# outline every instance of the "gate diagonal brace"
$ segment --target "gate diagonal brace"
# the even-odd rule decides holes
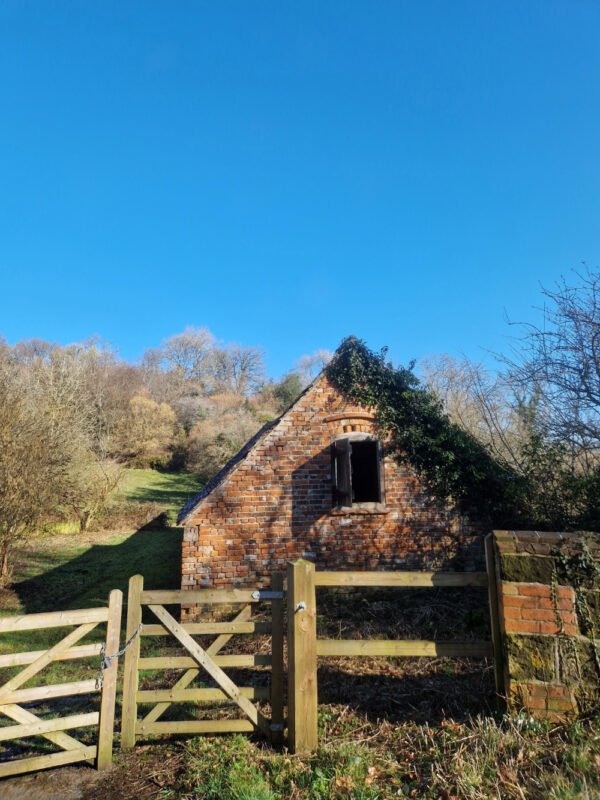
[[[145,724],[151,723],[157,721],[172,703],[167,701],[156,704],[141,721]],[[194,679],[200,674],[200,669],[194,668],[186,671],[174,685],[172,689],[184,689],[191,684]],[[206,653],[210,657],[217,655],[222,648],[229,642],[233,634],[222,634],[206,649]],[[251,607],[247,604],[234,618],[233,622],[240,622],[248,620],[251,615]]]
[[[41,722],[40,718],[27,710],[16,704],[4,704],[0,706],[0,712],[4,714],[8,717],[21,724]],[[81,749],[84,745],[80,741],[61,731],[47,732],[39,734],[39,735],[62,748],[65,751]]]
[[[195,661],[213,677],[220,687],[244,712],[252,722],[268,736],[269,732],[269,722],[247,698],[241,694],[240,690],[226,674],[211,658],[207,653],[161,605],[148,604],[151,610],[163,624],[187,650]]]

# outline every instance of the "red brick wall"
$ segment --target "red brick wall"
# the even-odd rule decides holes
[[[368,408],[352,404],[323,376],[261,440],[244,460],[200,504],[186,522],[183,546],[182,588],[186,589],[246,583],[256,585],[267,581],[273,568],[283,567],[289,559],[303,557],[314,558],[318,568],[343,569],[436,569],[443,568],[472,569],[482,565],[482,531],[431,496],[410,467],[397,465],[390,457],[384,460],[385,508],[332,509],[330,445],[334,437],[349,431],[374,432],[373,414]]]
[[[600,617],[600,586],[596,577],[587,574],[587,567],[579,576],[573,566],[569,572],[563,568],[564,560],[583,553],[600,565],[600,543],[581,534],[525,531],[494,531],[498,586],[499,616],[502,638],[506,696],[511,709],[556,719],[578,714],[588,714],[597,709],[600,702],[600,670],[594,644],[586,633],[586,607],[590,614]]]

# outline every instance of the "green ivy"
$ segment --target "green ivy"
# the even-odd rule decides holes
[[[407,368],[396,368],[387,359],[387,347],[376,354],[360,340],[350,336],[342,342],[327,370],[328,377],[345,393],[359,402],[375,409],[378,427],[388,443],[387,452],[399,462],[410,463],[437,497],[453,503],[464,512],[486,518],[495,525],[514,525],[519,520],[518,499],[523,492],[523,478],[510,468],[500,464],[480,442],[449,419],[436,397],[421,385],[413,371],[414,362]]]
[[[573,588],[575,597],[575,609],[581,632],[590,642],[594,658],[594,664],[599,681],[600,679],[600,647],[598,643],[598,633],[588,604],[586,588],[597,588],[600,584],[600,564],[597,556],[592,555],[585,537],[586,533],[582,531],[581,536],[580,550],[575,552],[566,552],[560,547],[554,549],[552,553],[555,563],[559,565],[566,580]],[[564,635],[562,619],[558,610],[558,594],[553,591],[553,601],[555,613],[560,620],[561,631]],[[574,652],[579,673],[581,674],[581,667],[576,651]],[[553,578],[558,582],[558,578],[555,566]],[[573,647],[573,637],[569,637],[570,642]]]

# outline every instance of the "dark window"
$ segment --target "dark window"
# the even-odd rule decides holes
[[[332,476],[334,500],[334,505],[343,506],[349,506],[360,503],[383,503],[383,498],[381,474],[381,453],[379,443],[373,439],[355,439],[343,438],[335,441],[332,445]]]

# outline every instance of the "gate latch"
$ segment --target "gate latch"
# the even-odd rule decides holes
[[[256,600],[280,600],[285,599],[285,591],[278,591],[258,590],[251,593],[251,597]]]

